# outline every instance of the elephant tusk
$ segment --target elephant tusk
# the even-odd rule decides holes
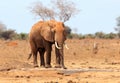
[[[55,42],[55,45],[57,49],[61,49],[62,48],[58,46],[57,42]]]
[[[67,48],[65,49],[69,49],[67,45],[67,44],[64,43],[65,46]]]

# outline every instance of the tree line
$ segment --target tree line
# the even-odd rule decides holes
[[[95,38],[102,39],[115,39],[119,38],[117,34],[118,33],[109,32],[111,33],[98,32],[97,32],[93,34],[88,33],[90,34],[82,34],[72,33],[68,35],[68,39],[87,39],[85,38],[93,39],[97,39]]]
[[[24,40],[28,38],[28,33],[18,33],[14,30],[12,29],[8,29],[5,24],[4,25],[1,21],[0,24],[0,39],[3,39],[8,40],[8,39],[12,40],[17,39]]]
[[[70,32],[72,31],[70,27],[68,26],[64,26],[66,27],[67,35],[68,33],[67,38],[70,39],[83,39],[88,38],[93,39],[97,38],[102,39],[113,39],[120,38],[119,35],[120,34],[118,30],[118,33],[112,33],[114,32],[107,33],[101,32],[97,32],[93,34],[80,34]],[[2,39],[9,40],[7,39],[12,40],[17,40],[15,39],[20,40],[27,40],[28,39],[28,35],[30,34],[26,33],[18,33],[14,30],[13,29],[9,29],[4,25],[6,24],[0,23],[0,39]],[[116,31],[117,26],[115,29]]]

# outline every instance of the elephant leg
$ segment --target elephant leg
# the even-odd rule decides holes
[[[58,68],[62,68],[67,69],[64,65],[64,58],[63,49],[56,49],[58,48],[55,49],[56,55],[56,66],[54,67]]]
[[[37,60],[37,51],[35,52],[33,52],[33,61],[34,67],[38,67]]]
[[[40,59],[41,63],[40,61],[40,66],[43,67],[45,67],[45,63],[44,58],[45,49],[39,49]]]
[[[60,55],[60,63],[62,68],[67,69],[64,64],[64,59],[62,55]]]
[[[56,63],[55,68],[61,68],[60,63],[60,54],[58,49],[56,48],[55,47],[56,59]]]
[[[46,68],[51,68],[51,53],[52,52],[48,51],[46,53]]]
[[[33,63],[34,67],[38,67],[37,60],[37,49],[35,43],[32,41],[30,41],[31,50],[31,54],[33,54]]]
[[[47,43],[49,44],[47,44],[46,53],[46,68],[51,68],[52,67],[51,64],[51,54],[52,48],[52,44]]]
[[[60,64],[62,68],[67,69],[64,64],[64,56],[63,49],[61,49],[59,50],[60,54]]]

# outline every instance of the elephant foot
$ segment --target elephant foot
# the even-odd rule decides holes
[[[56,65],[55,68],[60,68],[67,69],[67,67],[59,65]]]
[[[61,66],[60,65],[56,65],[55,68],[61,68]]]
[[[34,65],[34,68],[40,67],[38,65]]]
[[[51,68],[53,66],[49,65],[46,65],[45,68]]]
[[[66,69],[68,68],[64,66],[64,67],[61,68]]]
[[[39,67],[44,68],[45,68],[45,65],[42,65]]]

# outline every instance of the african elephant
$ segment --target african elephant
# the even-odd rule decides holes
[[[63,47],[64,42],[66,39],[66,33],[64,23],[53,20],[49,20],[51,21],[40,21],[33,25],[33,26],[29,34],[29,41],[31,48],[31,53],[29,57],[29,59],[32,54],[33,56],[33,61],[34,67],[38,67],[37,60],[37,52],[39,52],[40,56],[40,66],[48,68],[52,67],[51,66],[51,58],[52,44],[55,44],[56,61],[56,66],[54,67],[61,68],[67,69],[66,68],[64,65],[64,55],[63,50],[64,52]],[[46,51],[46,62],[44,59],[44,54]]]

